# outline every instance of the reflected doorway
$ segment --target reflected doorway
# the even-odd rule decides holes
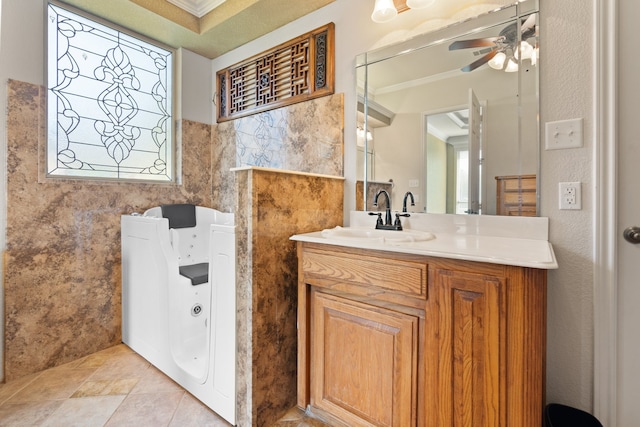
[[[470,109],[466,106],[441,112],[427,113],[423,115],[424,127],[424,158],[426,183],[424,197],[426,201],[426,213],[466,214],[478,214],[481,210],[481,197],[480,193],[482,172],[481,167],[482,160],[480,137],[481,131],[476,136],[478,140],[475,144],[470,142]],[[477,171],[471,171],[475,164]],[[481,129],[481,119],[477,128]]]

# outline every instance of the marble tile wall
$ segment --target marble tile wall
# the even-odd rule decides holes
[[[167,203],[187,202],[213,207],[211,188],[211,126],[187,121],[182,121],[183,167],[182,185],[45,180],[39,167],[45,132],[44,125],[45,91],[40,86],[17,81],[8,81],[7,150],[7,245],[4,256],[5,330],[5,379],[9,380],[71,361],[119,343],[121,336],[120,215]]]
[[[300,174],[261,168],[250,168],[236,171],[237,204],[236,213],[237,236],[238,366],[238,425],[270,426],[296,404],[297,314],[297,259],[295,242],[288,239],[291,235],[343,225],[343,211],[344,181],[340,178]]]
[[[343,94],[336,94],[257,114],[217,125],[220,127],[233,126],[235,131],[236,155],[236,167],[255,166],[338,176],[343,176]]]
[[[236,151],[234,130],[232,126],[227,126],[211,125],[212,141],[212,177],[213,181],[212,192],[212,196],[220,210],[227,212],[233,212],[235,208],[236,191],[235,176],[231,169],[236,167]]]

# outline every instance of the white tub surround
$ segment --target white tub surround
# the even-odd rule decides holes
[[[292,236],[292,240],[365,249],[371,249],[455,259],[542,269],[557,269],[558,265],[552,246],[548,240],[548,218],[534,217],[518,217],[411,213],[409,218],[401,218],[404,231],[388,231],[390,238],[367,237],[341,237],[339,232],[334,233],[320,231]],[[350,229],[365,230],[375,230],[376,218],[363,211],[352,211],[350,217]],[[433,233],[433,239],[414,239],[398,237],[404,233],[409,234],[414,231]]]
[[[234,214],[221,212],[205,207],[183,204],[158,207],[147,210],[144,215],[122,215],[122,341],[233,425],[236,420],[236,332],[235,235]]]

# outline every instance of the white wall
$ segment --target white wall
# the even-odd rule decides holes
[[[595,188],[594,169],[594,101],[594,5],[598,0],[542,0],[541,11],[541,56],[541,122],[584,117],[584,148],[542,152],[541,214],[550,218],[550,237],[561,267],[548,275],[548,328],[547,399],[589,409],[593,406],[593,315],[594,262],[593,242],[594,192]],[[557,204],[557,186],[562,181],[582,181],[583,209],[579,211],[559,211]]]
[[[424,160],[422,138],[422,120],[419,112],[395,114],[392,126],[376,128],[372,129],[375,164],[373,181],[386,182],[393,180],[394,184],[391,194],[392,199],[391,204],[394,210],[400,210],[405,193],[410,190],[416,199],[416,211],[421,211],[426,202],[423,196],[425,192]],[[419,187],[409,188],[409,180],[418,180]],[[346,134],[349,129],[345,129]]]
[[[181,84],[181,112],[179,117],[185,119],[202,123],[213,124],[212,118],[214,114],[214,110],[212,80],[210,72],[210,60],[187,50],[181,49],[181,54],[182,66],[180,72],[179,80]]]

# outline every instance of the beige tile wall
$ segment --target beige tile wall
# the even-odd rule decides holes
[[[238,171],[236,175],[238,199],[236,213],[238,263],[237,267],[238,335],[238,425],[270,426],[296,404],[297,316],[297,259],[295,242],[288,239],[293,235],[343,225],[343,207],[344,183],[342,179],[286,173],[273,170],[250,169]]]
[[[336,94],[239,119],[214,125],[212,130],[213,152],[213,197],[226,211],[234,210],[235,196],[234,175],[229,169],[233,167],[253,166],[336,176],[342,177],[344,172],[343,152],[344,102],[342,94]]]

